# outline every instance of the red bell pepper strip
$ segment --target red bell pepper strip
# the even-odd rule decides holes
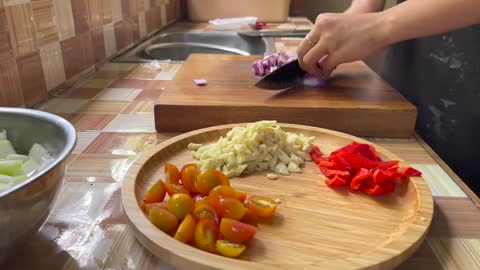
[[[346,180],[350,179],[351,176],[349,172],[347,171],[337,170],[329,169],[324,167],[320,167],[320,171],[328,178],[333,178],[334,176],[338,176]]]
[[[389,176],[385,174],[382,170],[378,169],[377,168],[373,174],[373,179],[376,184],[382,186],[384,186],[385,182],[387,182],[389,180]]]
[[[331,169],[338,169],[335,163],[326,159],[324,160],[320,160],[320,162],[316,164],[320,167],[323,167]]]
[[[331,153],[331,156],[339,153],[343,153],[345,152],[359,154],[365,157],[375,161],[381,161],[381,159],[374,147],[368,144],[361,144],[355,141],[350,144],[343,147]]]
[[[373,176],[371,172],[368,169],[362,168],[359,170],[358,170],[354,177],[352,179],[349,187],[352,192],[357,191],[363,183],[364,181],[372,177]]]
[[[411,167],[406,167],[408,168],[403,168],[399,169],[400,173],[402,173],[408,176],[422,176],[422,173],[419,171]]]
[[[325,182],[326,182],[327,185],[331,187],[340,186],[347,186],[348,184],[349,183],[345,180],[341,178],[337,175],[334,175],[336,176],[332,179],[328,179],[328,177]]]
[[[343,168],[350,169],[358,169],[362,168],[371,169],[377,166],[377,162],[374,161],[368,158],[362,156],[358,154],[348,153],[349,152],[344,152],[342,153],[338,153],[332,157],[332,160],[340,166],[340,168],[345,167]]]
[[[376,169],[384,170],[396,168],[399,168],[399,161],[397,160],[392,160],[388,161],[383,161],[379,162],[375,168]]]
[[[399,172],[398,173],[398,168],[390,168],[384,171],[384,172],[388,177],[391,180],[405,180],[409,177],[403,173]]]
[[[393,192],[395,189],[395,182],[391,181],[386,181],[388,182],[385,182],[384,186],[376,185],[372,188],[368,188],[367,186],[363,185],[360,187],[361,191],[370,195],[381,195]]]
[[[310,155],[313,161],[318,164],[323,158],[324,160],[324,155],[320,150],[318,146],[314,146],[310,152]]]

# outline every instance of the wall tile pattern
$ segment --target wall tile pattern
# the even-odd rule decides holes
[[[164,0],[160,1],[150,0],[0,0],[0,106],[17,107],[30,107],[44,100],[59,90],[79,79],[86,72],[93,70],[130,46],[139,42],[142,38],[179,18],[177,7],[182,0]]]

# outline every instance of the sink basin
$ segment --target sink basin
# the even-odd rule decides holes
[[[185,61],[189,55],[194,53],[215,54],[257,55],[262,55],[273,51],[273,39],[267,37],[242,35],[235,32],[175,32],[171,33],[163,33],[156,35],[113,61],[119,62],[140,62],[156,60]]]

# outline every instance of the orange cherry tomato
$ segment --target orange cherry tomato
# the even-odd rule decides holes
[[[210,204],[216,208],[214,209],[219,209],[219,203],[220,205],[219,199],[222,198],[236,198],[236,191],[232,188],[228,186],[222,185],[221,186],[217,186],[210,191],[209,196],[208,194]]]
[[[219,221],[218,215],[216,211],[211,205],[205,204],[201,203],[203,204],[196,205],[192,213],[196,220],[200,220],[204,218],[209,218],[213,220],[214,220],[215,223],[218,223]]]
[[[236,190],[235,189],[236,194],[236,198],[242,202],[244,202],[245,201],[247,197],[247,193]]]
[[[198,165],[194,163],[190,163],[182,167],[181,174],[181,180],[183,185],[186,190],[192,193],[197,194],[198,192],[195,187],[195,183],[197,179],[197,176],[201,173],[200,169]]]
[[[174,238],[184,243],[187,243],[193,240],[196,225],[196,221],[194,217],[192,215],[188,214],[185,218],[180,224],[174,236]]]
[[[277,207],[277,202],[271,199],[261,196],[253,196],[249,198],[248,199],[248,208],[252,210],[258,217],[266,218],[271,217],[273,216]]]
[[[162,180],[158,180],[147,192],[143,199],[143,204],[163,202],[162,201],[164,200],[166,193],[166,191],[164,183]]]
[[[256,215],[252,210],[247,208],[245,214],[240,221],[244,223],[249,224],[255,226],[258,224],[258,219]]]
[[[243,204],[243,203],[236,199],[230,198],[220,198],[219,211],[220,216],[224,218],[228,218],[236,220],[240,220],[245,214],[246,212],[246,208]]]
[[[243,252],[245,250],[246,246],[242,244],[238,244],[230,242],[226,240],[217,240],[216,246],[216,250],[222,255],[226,257],[234,258],[240,256]]]
[[[165,184],[165,187],[166,191],[169,195],[170,196],[174,196],[172,195],[177,194],[181,193],[190,195],[190,194],[183,186],[179,185],[169,184]]]
[[[194,204],[193,200],[192,199],[189,195],[181,193],[176,194],[172,195],[168,201],[168,211],[169,211],[176,216],[179,220],[183,220],[185,217],[191,210]]]
[[[195,184],[196,189],[203,195],[205,195],[209,194],[210,190],[217,186],[222,185],[222,181],[220,177],[213,171],[205,171],[197,176],[197,178]]]
[[[216,251],[216,242],[218,235],[218,226],[212,219],[208,218],[203,218],[197,222],[194,233],[194,238],[196,247],[205,251],[212,252],[212,253]]]
[[[248,224],[243,223],[239,221],[233,220],[234,219],[223,218],[220,223],[220,231],[224,238],[235,243],[244,243],[248,241],[253,238],[256,232],[256,227]]]
[[[171,213],[167,210],[159,207],[154,207],[150,209],[148,216],[149,219],[152,223],[153,224],[160,229],[165,232],[170,232],[174,230],[178,225],[177,217]]]
[[[168,209],[167,207],[168,203],[165,201],[163,202],[157,203],[153,203],[145,204],[144,207],[146,213],[149,213],[150,209],[154,207],[158,207],[164,209]]]
[[[171,184],[178,185],[179,183],[180,176],[180,172],[178,168],[174,165],[169,163],[166,163],[164,168],[165,176],[166,183]]]
[[[228,177],[224,174],[221,172],[217,170],[213,170],[213,173],[220,179],[221,183],[221,185],[223,185],[230,186],[230,182]]]
[[[209,204],[209,201],[208,196],[203,196],[199,194],[197,195],[192,198],[194,201],[194,205],[196,206],[202,204]]]

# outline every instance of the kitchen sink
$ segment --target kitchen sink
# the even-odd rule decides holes
[[[151,37],[146,41],[113,60],[115,62],[145,62],[153,60],[165,61],[182,62],[186,60],[190,54],[196,53],[211,54],[225,54],[248,55],[262,55],[274,52],[274,43],[272,37],[254,36],[243,35],[236,32],[215,32],[182,32],[160,33]]]

